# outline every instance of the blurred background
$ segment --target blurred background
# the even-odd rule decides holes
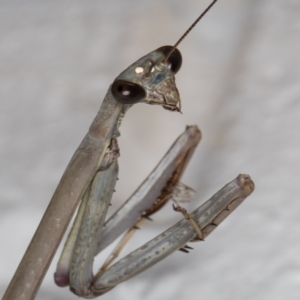
[[[101,299],[162,299],[259,300],[300,299],[300,206],[299,202],[300,140],[300,2],[296,0],[273,1],[269,0],[220,0],[183,42],[179,47],[183,57],[183,65],[176,78],[182,101],[182,114],[169,112],[157,106],[135,105],[126,115],[122,125],[119,143],[121,149],[120,174],[111,211],[127,198],[152,169],[187,124],[197,124],[202,130],[203,138],[182,181],[197,190],[197,197],[186,207],[190,212],[240,173],[249,173],[256,184],[256,191],[203,243],[194,243],[190,254],[177,252],[144,273],[120,285],[107,294]],[[4,292],[72,155],[86,133],[99,108],[109,86],[117,75],[137,59],[160,46],[174,44],[211,1],[171,0],[157,1],[119,0],[87,1],[47,0],[9,1],[0,0],[0,233],[0,296]],[[130,251],[177,222],[182,217],[173,211],[170,203],[138,232],[124,253]],[[55,287],[53,275],[58,258],[57,254],[35,299],[77,299],[69,290]],[[96,262],[97,267],[109,252],[107,251]]]

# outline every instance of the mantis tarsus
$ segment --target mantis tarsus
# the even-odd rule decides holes
[[[175,210],[182,212],[185,218],[168,230],[107,269],[110,261],[94,276],[92,270],[94,256],[124,232],[133,227],[141,218],[145,218],[160,208],[168,199],[173,198],[181,176],[200,138],[200,130],[195,126],[188,126],[185,131],[176,141],[157,167],[124,205],[104,224],[106,214],[117,178],[118,170],[117,159],[119,155],[117,140],[122,119],[128,109],[134,104],[140,102],[160,105],[171,111],[181,111],[181,101],[175,83],[175,75],[181,65],[181,55],[177,46],[186,35],[216,1],[215,0],[174,46],[165,46],[151,52],[134,63],[117,77],[109,89],[100,109],[86,136],[72,158],[57,188],[41,222],[5,294],[3,299],[33,299],[38,289],[69,222],[80,200],[82,199],[81,207],[62,255],[55,276],[56,283],[61,286],[69,285],[71,290],[82,297],[91,298],[104,294],[118,284],[134,276],[153,265],[176,250],[186,251],[187,242],[205,238],[237,206],[254,190],[254,184],[248,175],[242,175],[228,184],[205,203],[190,214],[178,205],[174,206]]]

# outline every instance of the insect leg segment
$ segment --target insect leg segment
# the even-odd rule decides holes
[[[181,212],[184,217],[184,218],[190,222],[194,229],[197,234],[197,236],[199,240],[203,240],[203,235],[201,229],[191,215],[187,213],[186,209],[177,204],[178,205],[173,204],[173,209],[177,212]]]
[[[65,244],[59,260],[57,264],[56,271],[54,275],[54,280],[57,285],[61,287],[65,287],[69,285],[69,275],[72,262],[73,254],[81,226],[86,206],[89,197],[90,185],[86,191],[83,197],[80,205],[74,222]]]
[[[189,126],[181,136],[176,141],[156,168],[142,184],[137,190],[132,197],[127,200],[127,201],[112,218],[105,223],[104,230],[99,243],[99,251],[107,246],[109,241],[111,241],[119,234],[126,230],[126,226],[130,226],[128,230],[98,272],[96,276],[97,278],[103,271],[107,269],[116,258],[139,227],[145,220],[151,220],[150,216],[159,210],[167,203],[169,199],[181,201],[189,201],[196,191],[188,187],[179,181],[192,154],[200,138],[200,132],[196,126]],[[137,193],[141,198],[144,194],[137,192],[142,190],[148,185],[150,176],[162,177],[160,182],[154,181],[154,185],[146,188],[153,193],[149,195],[139,200],[135,199]],[[171,174],[170,178],[160,175],[166,175],[156,171],[168,161],[170,162],[170,166],[166,168],[166,171]],[[130,206],[135,201],[139,203],[139,211],[145,206],[145,200],[148,206],[149,202],[151,206],[146,209],[140,214],[136,214],[137,206]],[[127,221],[127,225],[122,221],[122,213],[126,213],[127,209],[132,209],[134,214],[128,211],[127,215],[123,215]],[[163,186],[158,196],[155,198],[156,193],[152,191],[158,186]],[[111,227],[111,223],[115,223],[115,227]],[[109,240],[106,238],[109,233]]]
[[[97,253],[99,253],[126,231],[134,226],[141,216],[147,217],[156,210],[160,208],[163,203],[156,202],[157,199],[163,199],[166,201],[171,197],[174,186],[178,183],[201,137],[201,133],[197,126],[188,126],[184,132],[177,139],[156,167],[125,203],[106,221],[98,246]]]
[[[96,174],[86,190],[76,219],[58,265],[55,277],[56,283],[60,286],[64,286],[69,285],[71,290],[76,294],[88,298],[93,297],[93,284],[95,280],[92,271],[92,267],[95,254],[96,256],[99,240],[101,247],[105,247],[125,231],[133,227],[147,209],[145,216],[148,216],[161,207],[153,204],[157,198],[166,201],[172,196],[173,187],[177,184],[199,141],[201,136],[200,132],[197,126],[189,126],[178,138],[158,165],[134,194],[103,227],[105,217],[118,175],[117,159],[119,155],[119,151],[116,139],[112,138],[109,146],[104,156]]]
[[[94,295],[102,295],[120,283],[140,273],[160,261],[173,252],[177,250],[185,247],[188,242],[198,239],[194,228],[188,220],[184,219],[166,231],[119,261],[102,273],[100,278],[96,278],[93,288]],[[206,202],[190,214],[201,230],[204,238],[205,238],[238,206],[243,202],[245,198],[251,194],[254,189],[254,184],[249,175],[239,175],[238,177],[226,185],[218,192]]]
[[[112,176],[112,192],[117,179],[118,168],[114,171],[105,171],[116,161],[120,154],[118,144],[116,139],[112,137],[109,147],[108,147],[97,172],[92,181],[86,190],[82,200],[75,220],[65,245],[57,266],[56,272],[54,276],[55,281],[58,286],[63,287],[69,285],[69,275],[72,262],[76,247],[77,240],[81,229],[84,226],[87,216],[94,217],[89,214],[87,206],[89,205],[93,205],[97,206],[97,202],[101,201],[101,197],[99,187],[103,187],[107,181],[107,177],[111,175],[111,172],[116,173],[116,176]],[[106,213],[109,203],[111,196],[109,191],[107,201],[100,203],[98,208],[100,212],[96,213],[96,209],[91,212],[101,215],[101,210],[104,215],[99,218],[105,218]],[[104,194],[108,191],[105,186]],[[92,202],[89,204],[90,198]],[[91,232],[92,236],[95,233]]]
[[[70,272],[70,280],[69,285],[71,290],[76,294],[82,296],[90,295],[90,286],[93,284],[94,278],[92,271],[93,263],[97,248],[97,242],[100,238],[108,207],[114,190],[118,175],[118,165],[116,160],[104,171],[98,171],[91,184],[87,203],[85,205],[85,209],[75,247],[75,250],[73,254]]]
[[[122,250],[128,242],[132,237],[137,230],[141,228],[138,227],[144,222],[145,218],[140,218],[138,222],[130,229],[128,231],[122,238],[117,245],[110,254],[95,276],[96,277],[100,277],[103,272],[108,268],[119,255]]]

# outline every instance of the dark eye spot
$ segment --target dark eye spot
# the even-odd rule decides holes
[[[178,72],[181,67],[182,63],[182,57],[180,51],[176,48],[172,53],[168,59],[167,62],[169,69],[175,74]],[[173,46],[164,46],[157,49],[157,50],[165,55],[165,57],[170,53],[173,48]]]
[[[134,104],[140,101],[146,97],[146,93],[143,87],[135,83],[129,82],[125,80],[120,79],[116,79],[113,84],[112,87],[112,93],[115,99],[119,102],[125,104]]]

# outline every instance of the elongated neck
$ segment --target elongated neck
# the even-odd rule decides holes
[[[107,134],[107,130],[111,130],[111,138],[116,138],[120,136],[119,129],[123,118],[126,112],[132,105],[126,104],[122,104],[116,101],[113,96],[111,92],[111,86],[107,92],[99,111],[98,112],[89,129],[89,133],[93,138],[100,139]]]

